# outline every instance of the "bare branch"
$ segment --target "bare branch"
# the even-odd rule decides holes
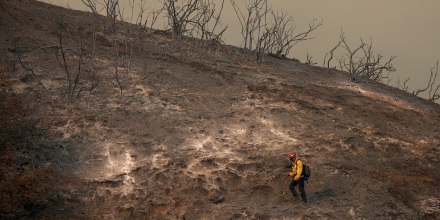
[[[75,80],[73,84],[72,94],[72,96],[74,92],[79,81],[79,80],[81,73],[81,67],[83,60],[83,52],[82,54],[83,48],[83,41],[82,37],[80,37],[80,42],[79,53],[78,70],[78,72],[76,76]],[[78,94],[79,96],[79,93]]]
[[[428,100],[434,102],[439,99],[440,99],[440,83],[435,86],[436,81],[438,74],[438,70],[439,64],[437,60],[436,66],[430,69],[430,78],[427,84],[428,84],[425,88],[414,91],[413,94],[417,96],[421,93],[427,91],[428,91]]]
[[[309,53],[307,53],[306,61],[305,64],[312,65],[316,65],[317,63],[312,61],[312,56],[309,56]]]
[[[99,84],[99,82],[101,81],[96,79],[95,64],[96,46],[96,33],[94,32],[92,36],[92,43],[93,43],[91,59],[92,65],[92,77],[91,84],[89,89],[88,100],[88,104],[90,107],[90,99],[92,92]],[[98,82],[95,82],[96,81]]]
[[[333,58],[334,52],[337,48],[339,48],[342,42],[341,43],[341,39],[336,46],[330,50],[330,57],[327,61],[327,68],[330,68],[330,63]],[[324,59],[324,63],[323,68],[324,66],[326,61],[327,53],[326,56]]]
[[[20,56],[19,51],[16,52],[16,53],[19,61],[22,67],[28,71],[30,71],[34,77],[42,87],[46,90],[48,89],[42,84],[42,83],[32,68],[26,67],[22,61],[21,57]],[[17,48],[16,46],[15,48]]]
[[[86,5],[94,14],[99,14],[98,9],[97,11],[97,6],[98,2],[95,0],[81,0],[85,6]]]
[[[241,10],[239,4],[234,0],[230,0],[242,29],[241,33],[243,38],[242,45],[244,49],[256,52],[258,62],[262,62],[265,54],[281,59],[286,58],[293,46],[299,42],[312,39],[314,37],[309,37],[310,33],[314,31],[324,23],[322,21],[318,23],[314,20],[309,25],[308,29],[300,33],[295,34],[296,26],[292,16],[288,16],[288,14],[283,12],[274,12],[268,5],[268,0],[244,0],[244,4],[247,14],[243,13],[245,10]]]
[[[62,64],[57,55],[56,57],[60,65],[64,70],[66,74],[67,78],[68,89],[67,92],[67,97],[69,105],[69,109],[70,109],[72,100],[71,95],[71,86],[72,88],[71,79],[71,75],[69,71],[66,59],[64,47],[63,49],[63,41],[62,43],[63,38],[62,33],[62,29],[61,24],[58,32],[57,32],[59,40],[60,51],[62,56],[63,63]]]
[[[152,29],[159,16],[165,9],[164,6],[157,10],[153,9],[152,11],[148,13],[148,14],[144,19],[144,14],[145,14],[148,7],[146,7],[147,1],[148,0],[140,0],[140,3],[138,3],[139,12],[138,13],[138,17],[136,20],[136,24],[139,24],[142,30],[147,31],[148,24],[150,21],[149,28]],[[151,15],[151,20],[150,18]]]
[[[399,76],[396,82],[397,82],[397,88],[402,90],[408,92],[409,87],[408,87],[407,83],[409,82],[410,78],[411,77],[406,78],[403,82],[403,84],[401,88],[400,86],[401,82]]]
[[[261,24],[263,19],[272,10],[268,7],[267,0],[245,0],[244,2],[246,9],[248,13],[245,16],[242,12],[240,8],[234,0],[230,0],[231,4],[232,4],[241,25],[242,29],[241,33],[243,37],[243,48],[246,50],[252,50],[254,41],[255,41],[255,37],[260,38],[260,36],[255,36],[255,31],[258,31],[261,35],[261,28],[266,29],[266,21]]]
[[[119,86],[120,90],[120,95],[122,95],[122,90],[123,92],[122,86],[119,80],[118,69],[117,65],[114,65],[116,77],[116,80]]]
[[[351,48],[346,41],[344,34],[341,30],[339,43],[330,51],[331,57],[327,62],[327,66],[329,69],[331,59],[335,50],[340,47],[344,50],[345,54],[338,60],[339,64],[341,70],[346,71],[351,74],[352,81],[357,81],[357,76],[363,76],[380,82],[384,79],[388,78],[389,72],[395,72],[396,70],[393,66],[392,62],[397,56],[393,56],[383,64],[382,60],[383,56],[378,53],[375,57],[372,47],[373,45],[371,37],[370,40],[370,44],[365,43],[362,39],[358,47],[354,49]],[[383,73],[386,71],[388,73]]]

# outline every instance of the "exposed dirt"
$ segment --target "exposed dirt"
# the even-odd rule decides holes
[[[84,12],[70,10],[30,0],[0,0],[0,30],[1,56],[0,83],[1,127],[0,218],[45,219],[433,219],[440,219],[440,106],[391,87],[366,79],[354,84],[347,73],[303,64],[295,60],[283,60],[267,57],[264,63],[255,63],[255,57],[234,47],[186,39],[180,42],[168,34],[137,30],[135,26],[119,23],[115,34],[106,30],[106,20]],[[298,152],[300,158],[312,168],[312,177],[306,184],[309,203],[305,205],[298,199],[293,199],[285,185],[285,176],[290,170],[287,153],[292,150]],[[72,83],[80,69],[81,73],[69,108],[67,83],[58,35],[60,30]],[[41,86],[31,72],[21,67],[16,54],[19,53],[25,67],[32,68],[46,89]],[[81,57],[83,62],[80,68],[77,63]],[[81,38],[84,46],[79,51]]]

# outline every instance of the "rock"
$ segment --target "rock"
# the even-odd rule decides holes
[[[223,195],[219,192],[218,191],[214,191],[209,194],[208,199],[215,204],[218,204],[224,201],[225,199]]]

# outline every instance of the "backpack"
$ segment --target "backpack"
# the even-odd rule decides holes
[[[303,163],[303,167],[302,174],[304,176],[304,180],[307,181],[309,178],[311,174],[311,170],[309,166],[308,166]]]

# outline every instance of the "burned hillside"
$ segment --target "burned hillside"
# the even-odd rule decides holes
[[[6,219],[289,219],[440,219],[440,201],[439,186],[440,110],[439,105],[369,79],[352,82],[349,73],[304,64],[294,59],[279,59],[267,56],[262,63],[256,61],[255,55],[232,46],[188,38],[178,39],[162,31],[142,30],[135,25],[117,22],[116,33],[103,28],[107,18],[29,0],[16,1],[0,1],[0,40],[1,44],[0,91],[0,217]],[[290,170],[287,153],[294,149],[303,161],[312,168],[312,176],[305,185],[309,203],[303,204],[291,196],[285,184],[285,176]]]

